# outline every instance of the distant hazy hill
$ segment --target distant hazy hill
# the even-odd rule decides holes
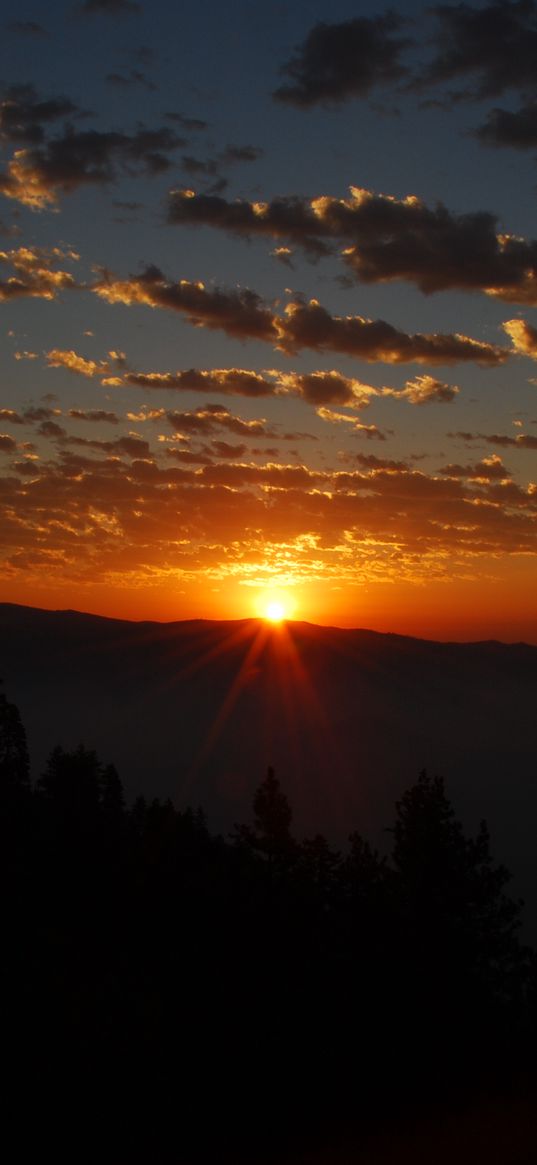
[[[19,706],[27,731],[34,775],[38,775],[48,753],[57,742],[70,749],[81,742],[116,764],[129,795],[170,796],[178,803],[203,804],[212,827],[224,828],[248,816],[252,790],[272,763],[294,806],[297,829],[342,838],[353,828],[367,833],[379,845],[385,844],[384,827],[391,825],[394,801],[424,767],[444,776],[455,807],[470,829],[485,815],[492,833],[494,852],[516,873],[516,889],[528,896],[537,884],[537,647],[496,643],[445,644],[365,631],[328,628],[297,622],[275,629],[253,620],[230,622],[131,623],[67,611],[53,612],[0,603],[0,670],[6,695]]]

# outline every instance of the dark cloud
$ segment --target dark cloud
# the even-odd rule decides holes
[[[363,468],[369,470],[386,470],[396,472],[404,472],[408,470],[408,465],[403,461],[399,461],[386,458],[379,458],[373,454],[363,454],[359,453],[354,455],[354,460]]]
[[[479,140],[487,145],[499,147],[509,147],[521,149],[535,149],[537,145],[537,103],[533,102],[514,111],[496,108],[488,114],[486,122],[474,132]]]
[[[23,415],[24,422],[35,423],[43,421],[47,421],[51,418],[55,416],[61,415],[61,410],[36,406],[38,407],[30,407],[24,410]]]
[[[210,434],[221,427],[241,437],[273,437],[277,435],[267,427],[264,420],[245,420],[232,414],[223,406],[219,404],[211,404],[197,408],[194,412],[181,412],[173,411],[166,414],[168,422],[177,433],[194,434]]]
[[[172,165],[169,154],[185,143],[169,127],[163,127],[149,130],[141,127],[133,134],[92,130],[79,131],[68,125],[61,135],[33,148],[19,150],[8,164],[6,173],[0,175],[0,190],[7,196],[37,210],[56,203],[58,191],[69,192],[87,184],[107,184],[115,179],[119,168],[129,174],[143,173],[156,176]]]
[[[61,439],[67,436],[66,430],[56,422],[49,420],[44,420],[40,425],[38,431],[41,436],[51,439]]]
[[[68,99],[62,96],[53,97],[48,99],[40,99],[33,85],[29,84],[10,85],[4,92],[0,104],[0,137],[17,143],[37,144],[43,141],[45,134],[44,125],[78,112],[77,107]]]
[[[69,410],[68,414],[70,418],[77,420],[92,422],[105,422],[115,424],[119,423],[119,418],[116,413],[100,409],[89,410],[73,409]]]
[[[279,347],[288,352],[309,348],[318,351],[334,351],[357,357],[370,362],[380,361],[391,364],[411,362],[439,365],[470,361],[485,365],[498,365],[508,358],[508,350],[457,334],[405,334],[383,320],[374,321],[357,316],[336,317],[314,300],[307,303],[296,302],[288,306],[285,322],[280,325]]]
[[[296,54],[279,71],[291,81],[277,88],[273,95],[276,99],[304,108],[320,103],[338,103],[350,98],[367,96],[376,85],[399,81],[407,72],[400,60],[401,54],[411,41],[397,35],[405,22],[399,17],[389,12],[384,15],[357,18],[337,24],[319,23],[312,28],[305,40],[296,50]]]
[[[175,224],[204,225],[247,237],[262,236],[285,240],[315,255],[333,253],[346,243],[342,256],[353,277],[361,282],[370,283],[404,280],[414,283],[425,293],[451,289],[482,290],[502,298],[527,300],[528,291],[537,279],[537,240],[527,241],[500,231],[497,217],[485,211],[456,215],[440,204],[431,209],[415,196],[399,199],[352,186],[348,200],[325,196],[313,199],[277,198],[269,202],[230,201],[222,197],[182,190],[172,191],[168,204],[168,221]]]
[[[118,88],[130,88],[133,86],[139,86],[144,88],[149,91],[155,92],[159,87],[142,72],[133,68],[128,75],[113,72],[106,75],[105,80],[107,83]]]
[[[7,423],[19,425],[24,424],[24,418],[15,410],[7,408],[2,408],[0,411],[0,423]]]
[[[4,434],[0,433],[0,451],[7,453],[11,453],[15,451],[17,447],[17,442],[9,435]]]
[[[484,7],[473,7],[469,4],[441,5],[433,10],[437,19],[437,31],[433,42],[437,50],[436,54],[415,79],[412,87],[417,90],[425,90],[431,86],[459,81],[466,82],[462,97],[493,98],[509,90],[527,91],[537,89],[537,7],[532,0],[515,0],[511,3],[498,0]]]
[[[369,405],[371,397],[376,395],[376,390],[369,386],[363,384],[358,380],[344,376],[336,371],[315,371],[307,374],[289,373],[282,373],[279,377],[279,383],[285,392],[290,392],[299,396],[314,406],[335,404],[358,408],[363,408]]]
[[[28,36],[44,36],[48,35],[46,30],[42,25],[34,21],[29,20],[25,21],[15,21],[11,22],[6,26],[8,31],[17,35]]]
[[[112,455],[125,455],[131,458],[148,458],[151,454],[149,443],[145,440],[134,435],[128,435],[120,437],[113,441],[103,441],[95,439],[82,438],[77,436],[67,436],[64,430],[62,434],[66,444],[74,446],[100,450]]]
[[[228,184],[226,179],[220,174],[221,170],[233,165],[245,163],[252,163],[262,156],[263,150],[257,147],[250,145],[239,146],[235,145],[228,145],[224,150],[214,157],[205,159],[201,159],[192,155],[183,155],[181,161],[182,169],[187,173],[198,178],[213,179],[215,180],[208,194],[218,193],[225,189]]]
[[[216,159],[200,159],[190,155],[183,155],[181,159],[181,166],[184,171],[194,176],[198,176],[215,177],[218,172],[218,168]]]
[[[167,119],[178,124],[184,129],[190,132],[201,132],[209,129],[209,123],[201,119],[186,116],[178,112],[166,112],[164,115]]]
[[[170,283],[158,268],[148,268],[141,276],[119,281],[107,273],[93,288],[94,292],[111,303],[136,304],[165,308],[183,313],[196,326],[222,330],[231,337],[268,341],[287,353],[306,348],[318,351],[340,352],[366,360],[396,364],[406,362],[427,363],[437,365],[468,361],[484,365],[499,365],[509,358],[507,349],[461,335],[423,334],[408,335],[382,320],[374,321],[357,316],[334,317],[315,300],[308,302],[296,301],[288,305],[283,315],[273,314],[257,293],[249,290],[208,289],[202,284],[185,281]]]
[[[464,431],[459,431],[452,433],[448,433],[448,436],[462,439],[467,442],[485,442],[503,448],[522,449],[537,450],[537,438],[531,435],[519,434],[515,437],[508,435],[475,433]]]
[[[195,450],[184,448],[168,447],[166,450],[166,456],[181,463],[197,465],[211,464],[213,460],[213,455],[204,448],[199,450]]]
[[[479,462],[472,465],[463,466],[456,464],[449,464],[439,470],[441,474],[446,476],[480,480],[504,480],[511,477],[511,473],[503,464],[500,457],[494,455],[489,458],[485,458]]]
[[[215,195],[206,194],[196,195],[192,191],[179,189],[171,192],[168,205],[168,222],[195,225],[208,225],[248,237],[262,235],[274,238],[286,238],[316,254],[327,254],[332,249],[322,239],[323,235],[334,236],[338,233],[320,221],[314,210],[315,203],[295,197],[273,199],[270,203],[250,203],[244,200],[229,201]]]
[[[247,370],[232,368],[207,370],[191,369],[182,371],[161,373],[153,372],[146,373],[128,372],[124,375],[122,383],[146,389],[156,390],[218,392],[227,395],[241,395],[249,397],[259,397],[273,395],[274,385],[259,373]]]
[[[219,156],[219,160],[222,165],[249,163],[254,162],[263,156],[264,151],[259,147],[249,145],[237,146],[239,145],[228,144],[225,149]]]
[[[220,440],[213,440],[211,443],[211,448],[218,457],[225,459],[230,459],[243,457],[247,451],[247,446],[244,444],[233,444]]]
[[[356,379],[344,376],[336,371],[316,371],[305,374],[282,372],[275,370],[267,371],[263,374],[249,370],[233,368],[203,370],[195,369],[173,372],[126,372],[121,379],[111,379],[116,386],[127,385],[152,390],[215,392],[226,395],[238,395],[255,398],[277,395],[296,395],[313,405],[336,403],[356,408],[365,408],[379,391]],[[287,435],[292,438],[310,436],[302,433]],[[84,361],[84,366],[98,367],[92,362]],[[66,358],[76,354],[64,353]]]
[[[184,280],[176,283],[169,282],[158,268],[149,267],[139,276],[122,282],[105,275],[94,287],[94,292],[111,303],[138,304],[164,308],[183,313],[194,325],[223,330],[232,337],[277,341],[277,333],[272,314],[259,295],[247,289],[233,290],[214,288],[208,289],[201,283],[195,283]]]

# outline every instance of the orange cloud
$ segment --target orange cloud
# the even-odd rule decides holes
[[[56,248],[21,247],[10,251],[0,251],[0,263],[11,267],[16,273],[0,283],[0,300],[6,301],[27,296],[36,298],[55,299],[60,291],[77,287],[74,278],[69,272],[53,269],[53,265],[62,260],[76,261],[79,257],[74,251],[66,251]]]

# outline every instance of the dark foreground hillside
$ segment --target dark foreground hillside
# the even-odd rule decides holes
[[[51,749],[59,742],[71,749],[82,741],[118,767],[130,799],[139,793],[172,798],[176,805],[203,804],[213,827],[226,829],[246,814],[258,776],[272,764],[289,792],[299,829],[309,833],[319,830],[338,841],[357,828],[383,847],[394,801],[422,768],[443,775],[458,812],[472,831],[485,816],[492,832],[496,852],[514,873],[516,891],[537,904],[537,782],[535,716],[537,704],[537,647],[495,643],[449,644],[296,623],[274,629],[256,621],[225,622],[133,623],[68,612],[51,612],[0,604],[0,674],[26,725],[34,773],[39,774]]]
[[[450,1161],[449,1150],[465,1165],[479,1161],[528,1165],[537,1152],[535,1041],[537,1037],[537,965],[534,952],[520,940],[520,905],[509,896],[509,873],[494,861],[486,827],[469,837],[457,820],[441,779],[422,773],[392,809],[389,854],[383,859],[357,831],[339,851],[320,834],[302,839],[295,830],[291,805],[272,768],[257,786],[248,816],[226,838],[209,830],[202,812],[140,797],[128,806],[117,771],[86,748],[53,749],[35,786],[31,784],[25,734],[17,707],[0,697],[0,877],[4,889],[2,982],[3,1134],[13,1140],[18,1161],[51,1154],[54,1159],[264,1165],[370,1165],[420,1160]]]

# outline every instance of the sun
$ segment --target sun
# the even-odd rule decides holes
[[[252,605],[255,612],[256,617],[274,625],[281,624],[293,618],[297,603],[296,596],[283,588],[267,588],[259,592],[255,597]]]
[[[269,621],[275,623],[281,622],[285,617],[286,612],[283,603],[272,599],[266,606],[265,611],[265,618]]]

